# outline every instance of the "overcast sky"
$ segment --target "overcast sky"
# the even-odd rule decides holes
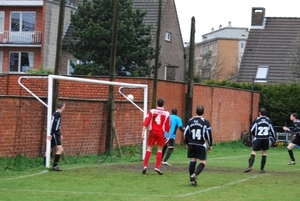
[[[252,7],[265,7],[265,17],[300,17],[300,12],[299,1],[293,0],[275,1],[277,0],[250,0],[246,1],[238,0],[208,0],[204,1],[200,0],[175,0],[176,7],[184,43],[185,42],[189,42],[191,26],[191,19],[194,15],[195,19],[196,25],[195,41],[199,43],[202,39],[202,35],[210,32],[213,27],[216,31],[221,24],[223,28],[224,27],[228,26],[228,22],[231,21],[232,27],[236,27],[249,28],[251,24],[251,15]]]

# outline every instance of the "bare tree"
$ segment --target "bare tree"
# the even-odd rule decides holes
[[[216,53],[212,50],[202,50],[195,53],[195,54],[199,56],[195,56],[194,75],[194,80],[196,83],[200,83],[206,80],[212,80],[210,79],[219,80],[225,80],[231,78],[236,75],[237,75],[239,68],[240,61],[239,60],[237,55],[235,59],[235,64],[230,63],[228,59],[220,53]],[[186,56],[189,57],[190,55],[188,50],[186,50]]]
[[[197,71],[200,76],[202,81],[213,79],[219,79],[223,77],[226,77],[226,75],[228,72],[227,68],[228,64],[226,61],[226,59],[222,58],[220,54],[218,55],[216,55],[209,53],[203,56],[198,70]]]
[[[290,54],[288,59],[287,60],[288,66],[291,70],[291,76],[296,78],[300,78],[300,45],[300,30],[296,39],[295,39],[293,43],[292,48],[291,54]]]

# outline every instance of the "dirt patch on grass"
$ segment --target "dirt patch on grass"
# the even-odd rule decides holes
[[[215,167],[211,167],[207,166],[209,167],[205,167],[205,172],[218,173],[225,173],[223,174],[230,173],[243,173],[245,169],[246,168],[228,167],[224,167],[218,166],[220,167],[213,166]],[[189,164],[183,165],[185,164],[172,164],[172,166],[161,165],[161,169],[162,171],[173,172],[188,172]],[[121,169],[125,171],[142,171],[143,166],[142,162],[141,164],[134,163],[136,164],[118,164],[112,165],[112,167],[117,169]],[[266,173],[273,174],[271,175],[276,175],[285,176],[294,175],[295,171],[276,171],[266,170]],[[149,169],[150,170],[154,168],[154,164],[149,164],[148,170]],[[253,172],[259,172],[259,169],[253,169]]]

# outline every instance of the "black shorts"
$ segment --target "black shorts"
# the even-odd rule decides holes
[[[52,134],[51,147],[52,148],[56,146],[62,145],[61,142],[60,135],[56,134]]]
[[[300,141],[299,137],[296,137],[290,142],[299,146],[300,146]]]
[[[190,145],[189,143],[188,147],[188,151],[187,156],[189,158],[196,158],[202,160],[206,160],[207,152],[206,147],[203,145]]]
[[[165,145],[165,146],[169,146],[174,147],[175,145],[175,139],[169,139],[169,140]]]
[[[268,150],[269,148],[269,139],[255,139],[253,142],[252,150],[255,151]]]

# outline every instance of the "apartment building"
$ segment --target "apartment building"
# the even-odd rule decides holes
[[[199,81],[203,81],[211,79],[220,80],[226,80],[231,78],[237,75],[246,43],[248,35],[248,28],[232,27],[231,22],[229,22],[227,27],[222,27],[221,24],[217,30],[212,29],[212,31],[206,34],[202,35],[202,41],[195,44],[194,53],[194,71],[195,77],[199,79]],[[189,57],[189,45],[185,49],[187,53],[187,57]],[[187,58],[186,63],[189,59]]]
[[[56,57],[57,38],[59,15],[59,10],[60,2],[52,0],[1,0],[0,5],[0,73],[6,74],[7,73],[26,73],[27,69],[49,68],[54,69]],[[71,12],[75,10],[73,3],[69,3],[65,6],[64,23],[64,30],[70,20]]]
[[[43,56],[42,52],[42,48],[44,29],[43,0],[29,0],[25,1],[19,0],[14,1],[2,0],[0,4],[0,72],[5,73],[17,73],[26,72],[26,70],[40,66],[43,62],[42,60]]]

